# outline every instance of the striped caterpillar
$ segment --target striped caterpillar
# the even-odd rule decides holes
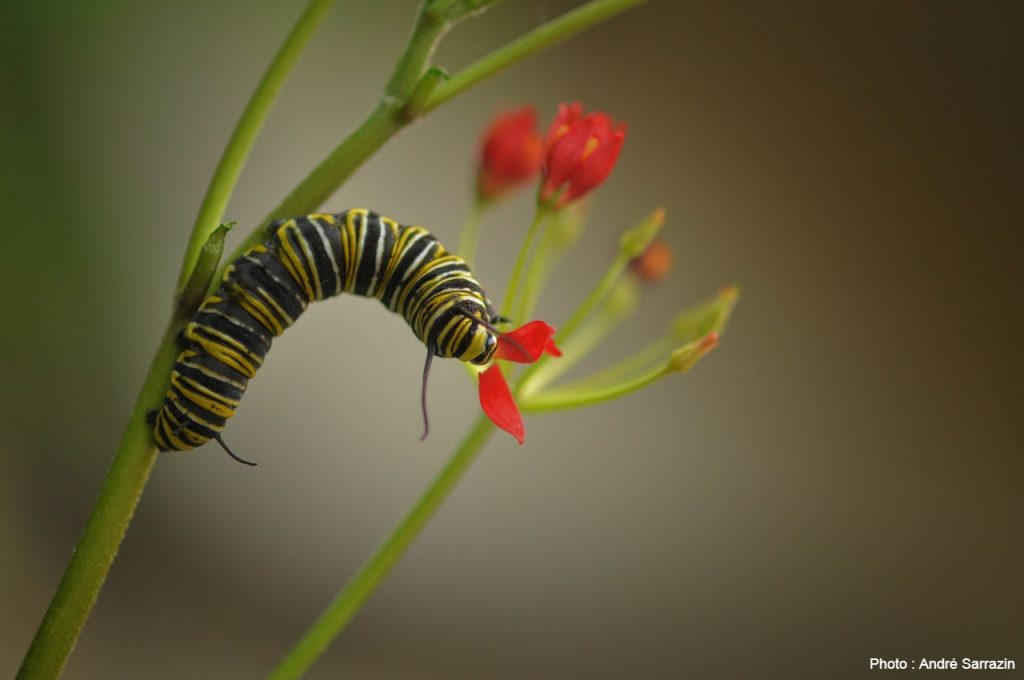
[[[311,302],[346,293],[379,299],[388,309],[401,315],[427,349],[421,397],[424,421],[424,438],[429,428],[426,410],[426,388],[431,360],[436,355],[484,366],[494,357],[501,333],[491,325],[501,321],[463,259],[448,253],[441,243],[423,227],[403,225],[362,208],[335,214],[316,214],[277,221],[268,227],[269,239],[250,249],[227,267],[220,288],[203,302],[180,336],[183,349],[176,360],[161,409],[151,415],[155,441],[160,451],[193,449],[214,438],[231,456],[242,462],[224,443],[220,433],[237,409],[248,382],[261,366],[273,340],[294,323]]]

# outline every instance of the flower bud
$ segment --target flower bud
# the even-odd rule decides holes
[[[630,270],[636,278],[646,283],[656,283],[661,281],[667,274],[671,267],[673,258],[671,249],[662,239],[656,238],[639,257],[634,258],[630,263]]]
[[[625,127],[614,122],[607,114],[601,113],[582,114],[582,106],[578,103],[561,106],[545,140],[543,180],[539,195],[540,202],[553,207],[561,207],[587,194],[601,184],[609,175],[617,160],[625,137]]]
[[[532,107],[524,107],[498,115],[484,134],[477,180],[477,194],[480,201],[491,201],[529,181],[539,170],[543,159],[541,140],[536,128],[536,114]]]

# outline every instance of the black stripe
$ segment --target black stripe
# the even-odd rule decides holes
[[[338,231],[329,227],[325,228],[318,223],[308,218],[300,218],[297,222],[302,235],[308,245],[313,257],[317,272],[317,277],[310,277],[319,281],[322,294],[322,298],[334,296],[337,284],[337,279],[328,253],[324,245],[324,241],[321,234],[326,231]]]
[[[271,251],[267,253],[254,253],[247,259],[238,262],[229,283],[234,282],[258,299],[263,300],[257,289],[262,287],[294,322],[309,305],[304,291],[299,283],[295,281],[277,256],[277,245],[273,244]],[[229,288],[222,288],[222,297],[234,297]],[[288,320],[279,318],[281,325],[286,328],[291,324]],[[272,307],[264,300],[264,305],[270,307],[273,313]]]
[[[362,222],[361,229],[356,230],[356,245],[362,240],[362,247],[352,293],[356,295],[364,296],[368,294],[369,288],[375,277],[379,276],[376,263],[377,244],[384,228],[380,221],[379,216],[374,213],[368,213],[366,217]],[[389,252],[386,242],[384,252]],[[382,255],[382,266],[385,261]]]

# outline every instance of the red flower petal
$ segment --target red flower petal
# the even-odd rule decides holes
[[[625,126],[614,122],[608,115],[600,112],[582,115],[582,107],[575,103],[571,106],[562,105],[545,141],[544,150],[543,180],[539,194],[540,202],[551,204],[556,193],[562,192],[555,207],[559,207],[584,196],[605,181],[616,163],[625,137]]]
[[[544,142],[544,150],[545,156],[556,141],[558,141],[582,115],[582,104],[578,102],[574,102],[571,104],[560,104],[556,117],[549,129]]]
[[[561,352],[555,345],[552,339],[555,333],[555,329],[544,321],[536,320],[499,336],[498,341],[498,347],[494,358],[507,360],[519,363],[534,363],[546,352],[555,356],[561,356]]]
[[[512,435],[522,445],[525,440],[525,429],[521,415],[499,366],[496,362],[481,374],[479,380],[479,396],[481,407],[485,413],[496,426]]]

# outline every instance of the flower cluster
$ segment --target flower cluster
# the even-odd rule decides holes
[[[633,392],[668,374],[685,371],[717,346],[739,292],[734,287],[724,289],[714,298],[677,316],[665,335],[602,371],[566,384],[552,384],[600,342],[615,327],[631,314],[639,294],[638,284],[662,281],[672,266],[672,250],[657,235],[665,219],[660,208],[622,234],[617,253],[604,277],[558,332],[544,321],[532,321],[500,335],[494,362],[479,374],[480,406],[493,423],[523,443],[526,434],[520,409],[535,411],[559,410],[601,402]],[[540,174],[536,197],[536,214],[516,260],[500,316],[528,319],[558,259],[577,242],[586,214],[583,200],[608,178],[616,164],[626,136],[626,127],[603,112],[585,113],[580,103],[562,104],[542,141],[536,127],[536,113],[529,106],[498,115],[483,136],[476,183],[477,207],[463,231],[463,257],[472,258],[484,209]],[[531,364],[509,385],[500,363]]]

